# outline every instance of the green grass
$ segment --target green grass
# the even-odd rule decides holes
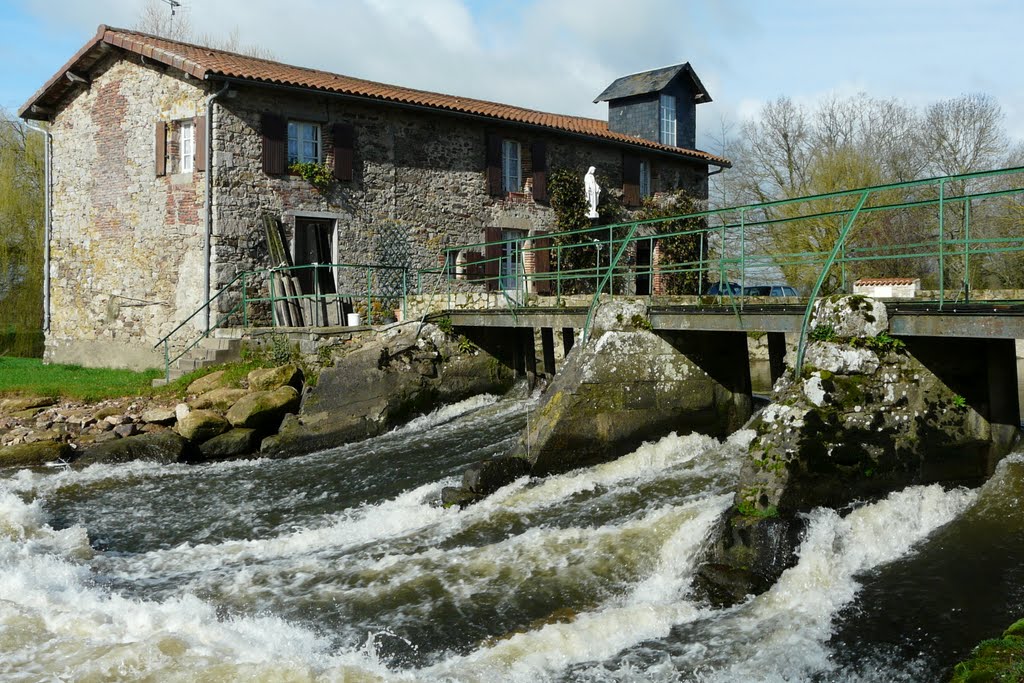
[[[1019,683],[1024,680],[1024,620],[1020,620],[1003,633],[1003,637],[984,641],[977,646],[972,653],[971,658],[955,666],[951,683]]]
[[[0,356],[0,395],[17,395],[58,397],[86,401],[94,401],[108,398],[152,393],[151,381],[163,374],[157,369],[140,372],[117,369],[87,368],[71,365],[44,364],[40,359]]]

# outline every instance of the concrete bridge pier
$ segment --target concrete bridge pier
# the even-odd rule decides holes
[[[785,333],[781,332],[767,332],[767,341],[769,356],[770,379],[772,387],[785,372],[785,364],[786,344]]]
[[[543,327],[541,330],[541,338],[544,372],[548,377],[553,377],[556,371],[554,338],[553,329],[549,327]]]
[[[908,352],[965,402],[981,422],[974,431],[989,442],[987,470],[990,475],[998,460],[1012,449],[1018,437],[1021,424],[1015,344],[1013,339],[989,338],[916,336],[902,338],[907,347]]]
[[[665,331],[656,333],[666,340],[678,353],[704,373],[713,383],[714,390],[713,402],[718,414],[715,420],[717,427],[699,428],[695,430],[723,437],[741,427],[750,417],[752,410],[752,388],[749,351],[746,332],[688,331]],[[785,352],[784,338],[782,344],[782,356]],[[777,378],[773,373],[773,382]]]
[[[1012,449],[1018,437],[1021,422],[1018,389],[1018,383],[1015,339],[986,339],[986,349],[989,420],[992,432],[993,454],[989,464],[994,468],[996,460]]]

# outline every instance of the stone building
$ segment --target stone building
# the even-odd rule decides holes
[[[51,361],[139,368],[160,365],[163,357],[152,347],[242,272],[271,267],[263,215],[279,222],[285,248],[294,263],[392,264],[417,269],[437,266],[444,247],[549,231],[553,221],[545,184],[549,169],[597,167],[608,185],[622,190],[626,204],[637,205],[644,194],[685,188],[706,197],[708,168],[729,166],[725,159],[694,149],[694,105],[710,99],[688,64],[657,71],[657,78],[632,77],[633,85],[602,96],[616,112],[643,99],[649,123],[635,106],[629,119],[642,124],[624,128],[600,121],[394,86],[168,40],[100,25],[97,34],[20,109],[20,117],[48,122],[49,151],[46,292],[47,307],[46,356]],[[319,162],[329,173],[329,188],[321,190],[295,172],[295,162]],[[210,315],[215,316],[233,303],[222,296]],[[335,287],[337,282],[313,282],[310,274],[303,287]],[[187,324],[200,330],[205,324],[206,311]]]

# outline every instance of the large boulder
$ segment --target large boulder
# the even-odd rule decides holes
[[[525,475],[530,473],[531,468],[530,464],[526,459],[513,456],[500,456],[492,459],[482,461],[468,468],[463,474],[462,488],[474,494],[487,495]]]
[[[187,388],[187,393],[191,395],[196,395],[205,393],[221,386],[224,382],[225,370],[220,370],[208,374],[193,381]]]
[[[829,332],[826,341],[810,341],[800,377],[794,378],[791,369],[776,385],[772,400],[751,426],[757,432],[742,468],[733,504],[697,580],[709,599],[725,605],[768,588],[783,570],[795,563],[795,549],[802,526],[802,514],[818,506],[841,509],[856,501],[873,499],[913,484],[977,485],[989,474],[991,430],[985,418],[909,351],[903,342],[884,336],[867,336],[878,328],[873,321],[888,319],[880,303],[861,297],[846,297],[817,307],[827,317],[813,319],[814,327],[825,324],[845,330],[859,330],[859,336],[839,337]],[[840,318],[852,318],[864,324],[843,323]],[[964,356],[955,363],[981,362]]]
[[[271,368],[258,368],[251,371],[247,377],[249,388],[254,391],[270,391],[286,385],[301,391],[304,379],[302,370],[294,364],[288,364]]]
[[[224,417],[212,411],[200,409],[190,411],[183,419],[178,422],[176,427],[179,434],[190,441],[197,444],[206,441],[227,431],[231,426]]]
[[[135,460],[163,463],[183,462],[189,460],[190,448],[187,440],[170,430],[123,438],[97,444],[87,447],[79,458],[74,463],[77,467],[101,463],[109,464],[130,462]]]
[[[0,448],[0,467],[24,467],[39,466],[55,462],[68,462],[73,457],[74,451],[67,443],[54,441],[37,441],[39,442],[17,444]]]
[[[228,411],[226,416],[231,425],[237,428],[249,428],[257,430],[264,434],[276,432],[286,414],[297,412],[301,400],[295,388],[287,385],[271,391],[261,391],[248,394],[235,403]]]
[[[256,429],[236,428],[207,440],[198,447],[202,460],[212,460],[232,458],[251,454],[258,451],[260,442],[260,434]]]
[[[722,437],[741,426],[750,415],[749,369],[737,360],[746,359],[745,337],[729,338],[741,345],[731,349],[720,339],[694,334],[687,336],[657,335],[647,329],[644,305],[633,302],[613,302],[598,309],[593,340],[575,347],[546,391],[541,403],[531,414],[531,421],[515,454],[528,458],[535,474],[550,474],[609,460],[636,449],[643,442],[673,433],[696,431]]]
[[[189,401],[188,405],[194,409],[211,409],[215,410],[226,411],[240,399],[250,392],[246,389],[226,387],[220,387],[204,393]]]
[[[379,434],[443,404],[461,400],[480,393],[504,393],[511,384],[511,374],[503,371],[493,358],[482,351],[461,352],[433,325],[420,326],[415,322],[395,326],[352,352],[337,359],[334,366],[321,372],[316,386],[308,391],[300,414],[286,419],[278,434],[264,440],[260,452],[277,457],[306,453],[365,439]]]
[[[838,338],[861,338],[874,337],[888,330],[888,315],[884,303],[861,295],[835,296],[816,300],[812,314],[814,325],[831,329]]]

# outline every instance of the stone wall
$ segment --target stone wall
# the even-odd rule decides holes
[[[333,261],[347,263],[379,263],[386,257],[415,269],[438,267],[445,246],[481,242],[486,226],[531,232],[552,230],[554,212],[527,192],[495,198],[487,194],[486,141],[490,132],[521,143],[523,181],[532,178],[531,143],[546,142],[547,169],[579,169],[595,164],[612,190],[622,183],[622,147],[551,132],[295,91],[233,86],[213,107],[213,233],[211,243],[211,294],[230,282],[241,271],[270,267],[262,214],[268,212],[282,222],[287,249],[293,249],[297,221],[307,218],[327,220],[334,232]],[[51,328],[47,337],[47,358],[53,361],[142,368],[162,364],[162,354],[151,346],[203,304],[204,172],[180,173],[177,145],[179,122],[205,115],[206,85],[172,70],[115,52],[94,70],[91,85],[74,96],[54,117],[53,214]],[[264,172],[261,118],[265,111],[284,119],[322,123],[324,160],[333,163],[329,125],[342,122],[354,126],[353,177],[322,193],[297,175],[268,175]],[[706,196],[705,165],[659,157],[656,189],[685,187]],[[167,123],[168,174],[156,175],[156,122]],[[216,312],[224,313],[239,300],[240,292],[219,299]],[[198,333],[203,317],[198,315],[187,331]],[[258,279],[248,296],[265,295]],[[191,341],[192,334],[181,334],[176,345]],[[464,291],[480,284],[459,283]]]
[[[265,268],[268,264],[261,217],[265,211],[280,219],[290,249],[298,219],[305,217],[333,220],[336,231],[335,260],[346,263],[380,263],[387,241],[394,247],[395,232],[413,270],[440,266],[444,247],[484,241],[484,227],[495,227],[526,232],[553,230],[554,214],[547,204],[534,201],[528,192],[496,198],[488,194],[486,171],[486,135],[492,132],[521,143],[523,180],[532,175],[531,143],[539,140],[546,143],[548,169],[578,168],[581,180],[586,167],[594,164],[613,187],[622,185],[622,148],[552,133],[462,119],[452,116],[359,103],[334,97],[241,87],[235,97],[220,100],[215,121],[215,185],[214,288],[229,281],[238,270]],[[353,179],[336,183],[324,194],[296,175],[268,176],[262,169],[263,142],[260,119],[265,111],[285,119],[319,123],[325,133],[335,122],[354,125]],[[658,161],[657,189],[686,187],[702,196],[706,196],[706,168],[698,163]],[[333,164],[333,151],[326,135],[323,141],[325,161]]]
[[[203,113],[203,92],[196,81],[176,77],[174,71],[144,66],[134,59],[109,59],[94,70],[91,86],[83,88],[53,120],[53,209],[51,255],[51,326],[46,338],[46,359],[95,366],[153,367],[162,364],[162,354],[151,346],[201,304],[203,172],[155,176],[155,123],[189,119]]]

